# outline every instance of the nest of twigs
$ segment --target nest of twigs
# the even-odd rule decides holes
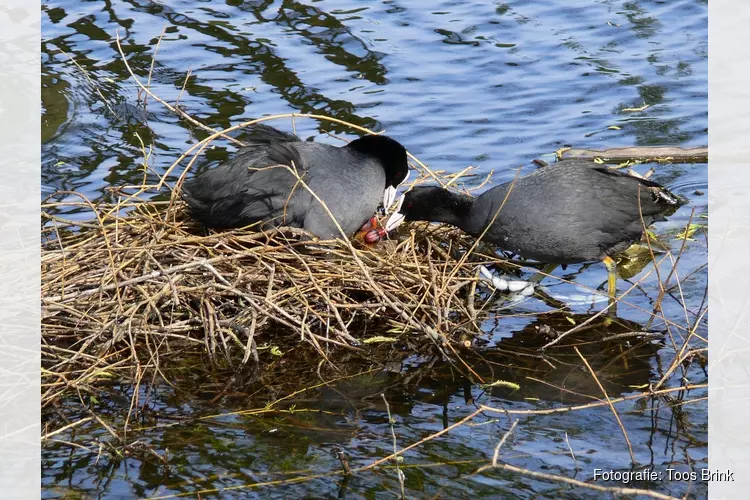
[[[218,232],[205,230],[187,216],[176,194],[169,202],[149,200],[148,188],[116,204],[93,204],[81,196],[79,206],[91,214],[84,223],[61,218],[61,205],[70,210],[73,201],[43,204],[42,281],[42,345],[46,401],[101,377],[110,376],[116,368],[159,367],[159,358],[199,346],[212,363],[235,368],[275,355],[269,347],[305,342],[327,360],[332,349],[367,349],[371,343],[400,343],[415,351],[430,348],[453,350],[452,343],[480,332],[474,300],[478,280],[477,263],[491,263],[497,256],[480,256],[473,239],[449,227],[417,226],[397,240],[386,240],[371,248],[344,240],[310,242],[299,239],[301,230],[283,228],[260,232],[249,229]]]

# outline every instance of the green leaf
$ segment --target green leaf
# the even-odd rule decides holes
[[[692,241],[693,240],[692,236],[699,230],[707,226],[705,224],[691,223],[682,231],[675,237],[679,239],[684,239]]]

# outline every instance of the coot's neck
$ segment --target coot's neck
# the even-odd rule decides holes
[[[474,204],[475,199],[470,196],[442,189],[440,189],[440,196],[435,197],[431,210],[434,216],[430,219],[434,222],[440,222],[453,225],[469,233],[469,230],[471,217],[470,217]]]

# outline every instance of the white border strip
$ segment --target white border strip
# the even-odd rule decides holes
[[[709,6],[709,285],[709,468],[714,471],[733,473],[731,481],[712,481],[709,485],[709,498],[744,498],[750,485],[750,348],[750,222],[750,80],[746,76],[750,71],[750,4],[728,0],[710,0]]]
[[[40,6],[38,2],[23,0],[5,0],[0,5],[0,111],[0,246],[2,254],[0,261],[0,490],[2,497],[15,499],[40,498],[40,257],[39,253],[40,149]]]

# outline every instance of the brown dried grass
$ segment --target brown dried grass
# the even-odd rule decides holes
[[[274,345],[305,342],[326,360],[331,348],[358,349],[370,342],[404,342],[416,350],[433,345],[442,350],[458,337],[480,333],[474,300],[478,263],[491,263],[498,257],[477,253],[473,239],[451,228],[422,225],[400,241],[385,241],[371,248],[344,240],[300,242],[301,229],[283,228],[258,232],[250,228],[222,232],[206,231],[187,217],[178,194],[184,171],[173,188],[170,201],[154,201],[166,183],[165,176],[150,185],[146,173],[140,186],[117,188],[118,203],[92,203],[80,193],[68,193],[67,201],[42,204],[42,336],[44,405],[71,389],[85,388],[118,372],[158,373],[161,359],[201,345],[211,364],[239,369],[249,362],[259,363],[259,352],[272,338]],[[429,179],[448,186],[468,172],[444,176],[416,163],[422,173],[415,184]],[[58,214],[71,209],[86,210],[90,216],[85,222],[64,219]],[[453,258],[469,252],[471,259]]]

